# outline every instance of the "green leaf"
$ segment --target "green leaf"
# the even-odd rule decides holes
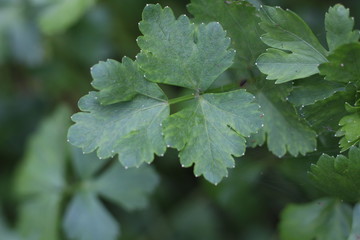
[[[253,102],[254,96],[242,90],[238,90],[230,92],[215,94],[206,94],[197,96],[190,106],[172,115],[163,122],[164,128],[165,140],[169,146],[176,148],[180,151],[179,157],[183,167],[188,167],[194,164],[194,172],[195,176],[203,175],[209,181],[216,184],[225,176],[227,176],[227,168],[235,166],[233,156],[242,156],[245,151],[245,137],[259,130],[262,124],[258,105]]]
[[[320,75],[325,75],[325,79],[331,81],[347,83],[352,82],[358,82],[360,79],[360,74],[359,70],[360,62],[360,43],[351,43],[342,46],[336,49],[328,58],[329,62],[319,65]]]
[[[294,108],[290,103],[285,101],[286,97],[291,90],[291,86],[287,84],[275,85],[273,82],[257,79],[257,86],[253,89],[248,90],[254,93],[263,113],[264,125],[263,132],[260,132],[261,136],[253,136],[251,137],[260,140],[259,144],[261,144],[266,135],[268,149],[277,156],[280,157],[284,156],[287,152],[294,156],[298,156],[299,153],[303,155],[316,149],[316,133],[302,120],[298,116]]]
[[[120,162],[127,167],[140,165],[144,162],[151,163],[154,158],[154,153],[158,155],[163,155],[166,150],[166,146],[161,133],[161,123],[169,114],[169,106],[167,102],[162,100],[141,96],[137,96],[130,102],[123,102],[105,106],[100,105],[97,99],[99,94],[95,92],[91,92],[79,100],[79,107],[83,112],[73,115],[72,119],[76,124],[70,127],[68,134],[69,142],[76,146],[81,147],[86,154],[97,149],[97,154],[100,159],[111,157],[118,153]]]
[[[70,114],[68,107],[63,106],[58,108],[54,114],[42,122],[38,130],[31,138],[27,147],[24,159],[18,171],[15,188],[19,196],[26,199],[22,204],[19,211],[19,215],[18,228],[22,236],[28,239],[51,240],[57,240],[59,233],[58,224],[60,213],[61,195],[65,186],[65,171],[67,155],[66,146],[66,130],[70,124],[69,118]],[[38,216],[41,212],[41,217]]]
[[[360,167],[360,149],[355,147],[350,148],[348,158],[343,155],[339,155],[335,158],[325,154],[320,157],[316,165],[312,165],[310,175],[316,183],[318,187],[332,196],[336,196],[340,198],[345,200],[354,202],[359,201],[360,197],[360,181],[359,177]]]
[[[267,79],[272,80],[276,80],[276,83],[281,83],[310,76],[314,74],[318,73],[318,65],[327,61],[327,52],[322,46],[311,30],[301,18],[290,10],[284,10],[279,7],[275,7],[261,6],[261,20],[260,26],[266,33],[261,38],[264,43],[271,47],[267,52],[260,55],[256,63],[261,72],[268,75]]]
[[[341,140],[340,141],[340,147],[342,148],[342,152],[347,150],[348,149],[352,146],[356,144],[360,141],[360,112],[358,112],[353,114],[345,116],[340,120],[339,124],[340,128],[337,133],[336,136],[343,136]]]
[[[340,4],[336,4],[335,6],[329,8],[329,11],[325,15],[325,25],[327,42],[329,47],[330,51],[334,51],[338,47],[345,44],[355,42],[359,40],[360,35],[358,30],[353,31],[354,23],[354,18],[349,17],[349,10]]]
[[[48,193],[39,194],[28,199],[19,207],[19,214],[18,219],[17,228],[20,234],[23,238],[21,239],[51,240],[59,240],[59,231],[58,227],[60,219],[61,209],[61,193],[56,193],[46,192]]]
[[[291,93],[288,98],[290,102],[297,106],[304,106],[313,104],[318,101],[327,99],[333,95],[337,92],[345,90],[345,86],[342,84],[328,81],[324,80],[320,75],[316,75],[309,78],[305,79],[296,82]]]
[[[107,171],[98,178],[94,183],[95,187],[99,194],[112,201],[122,206],[128,210],[143,208],[147,205],[147,197],[154,189],[157,185],[159,181],[158,177],[153,169],[147,166],[143,166],[137,169],[125,169],[118,164],[115,164]]]
[[[348,237],[350,230],[352,210],[347,204],[341,203],[337,200],[329,199],[321,199],[314,202],[300,205],[292,204],[286,207],[281,215],[280,230],[280,236],[281,240],[344,240]]]
[[[84,190],[79,192],[74,196],[66,210],[63,223],[63,226],[66,234],[69,239],[86,240],[96,240],[100,239],[107,240],[113,240],[117,238],[120,234],[120,230],[118,225],[116,221],[109,213],[104,207],[94,194],[88,191]]]
[[[137,63],[132,61],[130,58],[124,57],[121,64],[114,60],[109,60],[106,62],[101,62],[91,68],[91,73],[94,80],[91,85],[99,91],[99,100],[101,104],[106,105],[131,100],[138,94],[155,98],[166,100],[166,98],[160,88],[155,84],[148,81],[144,78],[144,73],[139,68]]]
[[[359,203],[355,205],[353,212],[353,219],[352,223],[351,232],[349,238],[346,240],[358,240],[360,235],[360,205]]]
[[[300,115],[305,118],[308,124],[319,133],[327,132],[331,132],[335,133],[338,128],[338,124],[340,120],[343,116],[347,115],[348,113],[344,107],[345,102],[354,102],[355,90],[351,87],[347,85],[345,91],[336,93],[332,96],[324,100],[318,101],[314,104],[299,108]],[[323,110],[326,109],[326,111]]]
[[[232,65],[235,52],[234,50],[228,50],[230,43],[230,38],[226,37],[226,34],[219,23],[214,23],[195,25],[184,14],[176,20],[171,9],[167,7],[163,8],[158,4],[156,5],[147,5],[143,12],[143,20],[140,22],[139,27],[143,35],[137,39],[139,47],[143,50],[137,57],[137,61],[146,74],[146,78],[154,82],[163,83],[204,91],[210,86],[219,75]]]
[[[75,172],[80,178],[84,180],[92,178],[95,173],[102,167],[106,164],[106,160],[99,160],[96,155],[95,153],[85,154],[82,153],[81,149],[75,147],[71,147],[71,151],[72,161],[74,168]]]
[[[66,130],[70,124],[69,118],[70,116],[69,108],[63,106],[58,108],[54,114],[42,122],[39,128],[29,141],[22,164],[19,168],[16,180],[16,192],[22,196],[41,193],[57,192],[62,191],[65,185],[65,172],[67,152],[65,151],[66,147]],[[41,173],[39,173],[39,169],[42,169]]]
[[[53,3],[46,7],[40,14],[38,20],[41,29],[44,33],[49,35],[59,33],[65,30],[73,24],[80,18],[84,15],[87,10],[95,4],[95,0],[63,0],[61,1],[57,1]]]
[[[234,1],[214,0],[210,1],[206,0],[192,0],[188,7],[189,11],[194,15],[197,22],[203,21],[205,22],[218,21],[224,27],[231,39],[231,45],[236,51],[235,61],[234,65],[237,71],[241,72],[241,78],[249,77],[248,70],[254,66],[255,61],[260,54],[264,52],[266,46],[264,44],[259,38],[262,31],[259,27],[260,18],[256,9],[246,1]]]

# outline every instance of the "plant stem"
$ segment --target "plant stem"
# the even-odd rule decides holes
[[[193,94],[189,95],[187,95],[176,98],[171,99],[168,101],[169,105],[174,104],[181,102],[187,101],[195,98],[195,95]]]

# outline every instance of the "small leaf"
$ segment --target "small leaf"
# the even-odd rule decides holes
[[[330,97],[337,92],[345,90],[345,86],[342,84],[328,81],[324,80],[320,75],[316,75],[311,77],[310,77],[301,81],[297,81],[293,87],[292,91],[288,98],[290,102],[297,106],[301,106],[301,105],[305,106],[313,104],[320,100],[324,100]]]
[[[327,42],[329,47],[330,51],[334,51],[338,47],[347,43],[358,42],[360,34],[358,30],[353,31],[354,23],[354,19],[349,16],[349,10],[340,4],[336,4],[335,6],[329,8],[329,11],[325,15],[325,25]]]
[[[22,239],[53,240],[60,240],[59,235],[59,231],[58,227],[60,220],[61,212],[61,194],[57,193],[47,192],[48,193],[39,194],[28,199],[19,207],[19,215],[18,219],[17,228],[20,234],[23,238]],[[38,215],[41,214],[41,217]]]
[[[143,166],[137,169],[125,169],[118,164],[115,164],[107,171],[95,180],[94,184],[99,194],[110,200],[115,202],[119,204],[128,210],[143,208],[147,205],[147,195],[152,192],[157,185],[159,181],[158,177],[153,169],[147,166]]]
[[[276,80],[276,84],[310,76],[314,74],[318,73],[318,65],[327,61],[327,52],[322,46],[311,30],[301,18],[290,10],[284,10],[279,7],[274,7],[262,6],[261,11],[261,20],[260,26],[266,33],[261,38],[264,43],[273,48],[258,57],[257,64],[261,72],[268,75],[266,79]]]
[[[219,21],[231,38],[231,45],[236,51],[235,62],[233,66],[236,66],[236,70],[241,73],[240,78],[249,78],[249,71],[254,65],[255,61],[259,55],[265,51],[265,45],[259,38],[262,31],[259,26],[260,19],[258,15],[257,9],[247,2],[245,1],[234,1],[214,0],[210,1],[206,0],[192,0],[188,7],[189,11],[195,16],[195,22],[204,22]]]
[[[119,236],[120,232],[119,226],[118,226],[116,221],[108,212],[94,194],[85,190],[79,192],[74,196],[66,210],[65,213],[63,224],[64,229],[66,234],[69,239],[88,240],[97,240],[101,239],[106,240],[114,240]]]
[[[209,181],[216,184],[227,174],[227,168],[235,166],[233,156],[242,156],[245,151],[245,137],[259,130],[262,123],[258,105],[253,103],[254,97],[250,94],[242,90],[229,92],[216,94],[205,94],[197,97],[190,106],[172,115],[164,121],[164,128],[165,138],[168,145],[178,149],[181,163],[184,167],[188,167],[195,163],[194,172],[196,176],[203,175]]]
[[[342,148],[342,152],[347,150],[348,149],[352,146],[356,144],[360,141],[360,112],[358,112],[353,114],[345,116],[340,120],[339,125],[341,127],[338,131],[337,137],[338,136],[343,136],[343,137],[340,141],[340,147]],[[340,132],[341,134],[338,133]]]
[[[69,119],[70,113],[68,108],[64,106],[58,108],[54,114],[42,122],[38,130],[31,138],[27,147],[23,162],[19,168],[16,180],[16,190],[18,194],[22,196],[40,193],[44,193],[62,191],[65,185],[65,172],[67,152],[66,151],[66,129],[69,127],[70,123]],[[39,173],[39,169],[43,169],[40,175]]]
[[[343,45],[335,50],[328,58],[329,62],[319,65],[320,75],[325,75],[325,79],[329,81],[342,82],[342,83],[357,82],[360,80],[360,74],[359,70],[360,62],[360,43],[352,43]]]
[[[351,223],[351,216],[352,212],[350,206],[333,199],[321,199],[314,202],[306,204],[292,204],[286,207],[281,215],[280,230],[280,236],[281,240],[345,240],[349,235]]]
[[[48,6],[40,13],[38,21],[41,29],[44,33],[49,35],[59,33],[65,30],[77,21],[95,2],[95,0],[64,0],[62,1],[56,1]]]
[[[336,158],[326,155],[322,155],[316,165],[312,165],[310,175],[316,183],[320,189],[329,194],[351,202],[359,201],[360,197],[360,182],[359,178],[360,166],[360,149],[355,147],[351,147],[349,152],[349,156],[347,157],[339,154]]]
[[[109,60],[106,62],[101,62],[91,68],[91,73],[94,80],[91,85],[99,91],[99,100],[101,104],[106,105],[132,100],[138,94],[164,100],[167,100],[161,89],[155,84],[148,81],[144,78],[144,73],[139,68],[137,63],[132,61],[130,58],[124,57],[121,64],[114,60]]]
[[[97,149],[97,154],[100,159],[108,158],[118,154],[120,162],[126,167],[139,166],[144,162],[151,163],[154,158],[154,153],[161,156],[166,150],[166,146],[161,134],[162,130],[161,123],[169,114],[169,107],[168,102],[143,96],[137,96],[130,102],[123,102],[105,106],[100,105],[97,99],[99,93],[91,92],[79,101],[79,107],[83,112],[73,115],[72,120],[77,123],[70,127],[68,135],[69,141],[74,145],[82,148],[85,153],[91,152]]]
[[[138,37],[138,44],[142,50],[137,57],[137,61],[146,74],[146,78],[154,82],[180,86],[192,89],[205,91],[214,81],[219,75],[232,65],[235,52],[228,49],[231,40],[225,36],[226,34],[219,23],[214,23],[195,25],[184,14],[176,20],[170,8],[166,7],[163,9],[158,5],[147,5],[143,12],[143,19],[139,25],[140,29],[144,36]]]

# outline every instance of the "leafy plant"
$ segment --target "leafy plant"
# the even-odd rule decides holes
[[[157,203],[147,210],[148,219],[144,224],[138,214],[123,222],[128,230],[121,236],[125,239],[278,239],[273,235],[274,222],[280,214],[278,238],[282,240],[355,240],[360,238],[359,186],[360,166],[359,64],[360,54],[359,31],[354,29],[355,22],[347,8],[339,4],[330,7],[324,17],[325,37],[320,40],[303,19],[291,10],[263,5],[258,1],[192,0],[187,8],[193,17],[184,15],[176,16],[171,8],[155,4],[147,4],[138,25],[141,35],[135,40],[140,50],[134,58],[122,57],[121,61],[110,59],[98,63],[91,68],[92,85],[94,89],[80,99],[78,105],[80,111],[72,116],[73,126],[69,122],[70,110],[63,106],[45,121],[29,141],[23,163],[19,166],[15,187],[20,202],[15,234],[2,220],[0,226],[7,238],[44,239],[117,239],[120,235],[118,205],[129,211],[147,206],[147,197],[159,183],[158,175],[146,164],[155,164],[163,178],[156,196]],[[39,27],[48,36],[64,31],[96,4],[93,0],[53,2],[33,0],[33,4],[44,7],[36,14]],[[192,167],[195,177],[203,176],[207,181],[193,179],[184,169],[167,173],[174,159],[179,159],[182,168]],[[220,237],[219,230],[237,222],[243,224],[240,236],[230,231]],[[181,179],[188,190],[183,190],[173,183],[175,176]],[[68,11],[69,17],[58,22],[57,17]],[[261,216],[261,223],[249,224],[255,216]],[[44,211],[43,217],[32,220],[38,211]],[[266,222],[264,215],[273,216],[273,222]],[[148,223],[153,229],[140,234]],[[220,223],[217,219],[221,214],[227,220]],[[269,189],[275,185],[276,193],[269,194]],[[181,202],[184,192],[191,197]],[[67,139],[74,147],[70,147],[65,141],[68,128]],[[44,173],[38,175],[38,169],[43,169]],[[263,208],[269,211],[261,215]],[[259,232],[256,224],[262,224]]]

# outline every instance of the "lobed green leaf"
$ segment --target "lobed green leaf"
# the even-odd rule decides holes
[[[91,72],[93,79],[92,86],[98,90],[99,90],[99,102],[103,105],[107,105],[132,100],[135,96],[140,95],[166,100],[165,96],[161,89],[157,85],[146,80],[143,73],[138,66],[137,62],[133,62],[130,58],[124,57],[121,64],[114,60],[108,60],[105,62],[100,62],[91,68]]]
[[[329,8],[328,12],[325,15],[325,21],[326,37],[329,48],[331,52],[342,45],[358,41],[360,36],[359,30],[353,30],[354,24],[354,18],[349,16],[349,10],[340,4],[336,4],[335,6]]]
[[[343,45],[336,49],[328,58],[329,62],[321,64],[319,67],[320,73],[321,75],[325,75],[325,79],[329,81],[339,82],[344,83],[354,82],[355,83],[359,82],[360,78],[359,65],[360,67],[360,43],[351,43],[349,44]]]
[[[249,77],[249,71],[254,65],[256,59],[264,51],[266,46],[259,38],[263,31],[259,27],[260,18],[258,15],[257,9],[247,2],[245,1],[232,1],[214,0],[210,1],[206,0],[194,0],[188,5],[188,9],[195,17],[195,22],[205,22],[218,21],[224,27],[231,39],[231,45],[236,51],[234,67],[236,66],[236,70],[241,73],[241,78]]]
[[[310,175],[316,183],[320,189],[329,194],[351,202],[359,201],[360,197],[360,181],[358,176],[360,171],[360,149],[355,147],[350,148],[348,157],[342,156],[344,155],[339,155],[335,158],[324,154],[319,159],[316,165],[312,165]]]
[[[180,160],[183,167],[188,167],[194,164],[194,172],[195,176],[203,175],[209,181],[216,184],[225,176],[227,176],[227,168],[231,167],[235,167],[232,155],[238,157],[243,155],[245,151],[245,137],[259,130],[262,124],[258,105],[253,102],[254,96],[242,90],[237,90],[231,92],[215,94],[205,94],[197,97],[190,106],[171,116],[164,121],[164,131],[166,143],[170,146],[176,148],[180,151]]]
[[[235,53],[234,50],[228,50],[230,43],[230,38],[226,37],[226,33],[219,23],[214,22],[207,24],[194,25],[184,14],[176,19],[171,9],[167,7],[163,8],[158,4],[156,5],[147,5],[143,12],[143,20],[140,22],[139,27],[143,35],[137,39],[139,45],[142,51],[137,56],[137,60],[141,68],[145,71],[147,79],[154,82],[180,86],[196,90],[204,91],[209,88],[216,78],[228,68],[232,65]]]
[[[301,18],[290,10],[284,10],[278,7],[261,6],[261,20],[260,27],[266,32],[261,38],[264,43],[273,48],[260,55],[256,63],[261,72],[268,75],[267,79],[272,80],[276,80],[276,83],[281,83],[310,76],[314,74],[318,73],[318,65],[327,61],[327,52],[322,46],[311,30]]]
[[[166,150],[166,146],[162,134],[161,122],[169,115],[169,106],[167,102],[162,100],[141,96],[136,97],[130,102],[122,102],[105,106],[100,105],[98,101],[98,93],[91,92],[79,101],[79,107],[83,112],[73,115],[72,120],[76,123],[69,128],[68,136],[69,142],[76,146],[81,147],[86,154],[97,149],[97,154],[99,158],[108,158],[118,154],[120,162],[126,167],[138,166],[145,162],[149,163],[153,161],[154,157],[154,153],[158,155],[164,154]]]

